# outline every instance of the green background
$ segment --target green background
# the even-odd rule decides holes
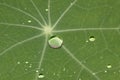
[[[58,33],[58,32],[53,33],[53,35],[56,35],[62,38],[64,42],[62,48],[56,49],[51,48],[47,44],[42,62],[40,70],[38,66],[40,62],[44,46],[45,36],[40,37],[26,42],[22,44],[18,43],[31,37],[38,35],[42,33],[42,31],[36,29],[20,26],[23,25],[35,26],[39,28],[43,27],[36,21],[33,19],[35,18],[44,24],[42,19],[33,5],[30,0],[0,0],[0,55],[0,70],[0,80],[120,80],[120,25],[119,27],[120,21],[120,0],[78,0],[67,12],[62,18],[57,25],[53,31],[73,29],[81,29],[79,30],[70,31],[66,32],[66,31]],[[70,4],[74,0],[50,0],[51,18],[51,24],[54,25],[54,24],[65,10],[70,6]],[[48,13],[46,10],[48,7],[48,0],[32,0],[37,7],[41,13],[47,23],[48,23]],[[39,73],[44,75],[44,78],[40,78],[36,79],[36,70],[39,70]],[[94,42],[90,42],[89,39],[90,36],[94,36],[96,40]],[[11,46],[16,45],[14,44],[19,44],[18,45],[12,48],[10,48]],[[19,26],[11,25],[9,24],[19,24]],[[2,53],[9,48],[8,50],[3,55]],[[111,65],[111,68],[107,68],[107,65]],[[33,16],[31,18],[28,14]],[[26,15],[24,12],[28,13]],[[27,22],[30,20],[32,22]]]

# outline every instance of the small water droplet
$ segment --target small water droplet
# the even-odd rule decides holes
[[[89,41],[93,42],[94,40],[95,42],[95,37],[94,36],[90,36]]]
[[[26,71],[29,69],[25,68],[25,72]]]
[[[28,64],[30,62],[27,61],[24,63]]]
[[[87,39],[86,42],[89,42]]]
[[[80,77],[78,80],[82,80]]]
[[[112,68],[112,65],[108,64],[107,67],[107,68],[111,69],[109,68]]]
[[[36,74],[37,73],[40,71],[36,70]]]
[[[103,71],[106,73],[107,73],[107,70]]]
[[[19,60],[17,63],[18,64],[20,64]]]
[[[56,73],[53,73],[53,75],[56,75]]]
[[[39,78],[43,78],[46,77],[42,74],[39,74],[38,77]]]
[[[92,73],[92,75],[96,75],[96,73]]]
[[[45,9],[45,11],[48,11],[48,9]]]
[[[64,66],[63,71],[66,71],[66,68]]]
[[[33,21],[29,20],[28,19],[28,23],[31,23]]]
[[[29,67],[30,69],[32,66],[32,64],[30,64]]]
[[[48,42],[50,47],[56,49],[61,47],[63,43],[63,40],[56,36],[52,36],[52,38],[51,36]]]
[[[116,72],[113,72],[113,74],[116,74]]]

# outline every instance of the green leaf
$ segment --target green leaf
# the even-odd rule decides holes
[[[120,48],[120,25],[119,27],[120,21],[120,0],[0,0],[0,80],[120,80]],[[51,36],[58,36],[63,40],[63,44],[61,48],[55,49],[50,47],[48,41]]]

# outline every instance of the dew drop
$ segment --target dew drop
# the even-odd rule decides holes
[[[30,63],[29,68],[32,68],[32,64],[31,65]]]
[[[90,41],[86,40],[86,43]]]
[[[48,42],[50,47],[56,49],[61,47],[63,43],[63,40],[56,36],[52,36],[52,38],[51,36]]]
[[[46,77],[42,74],[39,74],[38,77],[39,78],[43,78]]]
[[[18,64],[20,64],[19,60],[17,63]]]
[[[56,73],[53,73],[53,75],[56,75]]]
[[[48,9],[45,9],[45,11],[48,11]]]
[[[29,69],[25,68],[25,72],[26,71]]]
[[[24,63],[28,64],[30,62],[27,61]]]
[[[103,71],[106,73],[107,73],[107,70]]]
[[[29,20],[28,19],[28,23],[31,23],[33,21]]]
[[[70,3],[70,5],[73,5],[73,3]]]
[[[36,70],[36,74],[37,73],[40,71]]]
[[[89,41],[93,42],[94,40],[95,42],[95,37],[94,36],[90,36]]]
[[[96,73],[92,73],[92,75],[96,75]]]
[[[78,80],[82,80],[80,77]]]
[[[112,68],[112,65],[108,64],[107,67],[108,69]]]

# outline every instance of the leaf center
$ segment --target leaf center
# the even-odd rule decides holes
[[[47,35],[51,35],[52,33],[52,29],[53,31],[52,27],[48,26],[44,26],[43,31],[44,34]]]

